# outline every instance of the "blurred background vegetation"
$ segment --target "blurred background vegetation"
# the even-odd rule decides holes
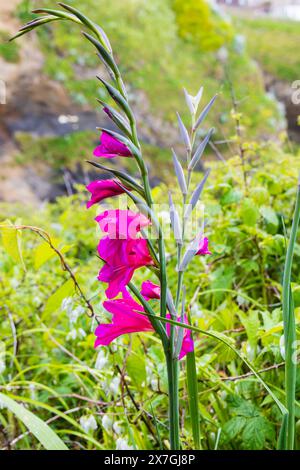
[[[210,116],[206,126],[213,124],[216,129],[215,140],[222,155],[226,158],[231,152],[227,144],[234,132],[232,92],[234,92],[248,137],[266,140],[275,139],[287,128],[292,139],[300,141],[297,120],[299,108],[291,103],[291,84],[300,75],[300,65],[297,47],[299,36],[297,22],[258,16],[244,14],[243,9],[226,10],[205,0],[172,1],[114,0],[108,4],[94,0],[81,2],[74,0],[69,2],[87,13],[93,12],[94,20],[104,25],[114,47],[121,68],[129,87],[154,184],[168,175],[169,147],[179,145],[174,116],[177,110],[186,116],[182,90],[184,86],[193,94],[203,85],[205,103],[218,91],[218,102]],[[0,26],[0,56],[3,80],[7,83],[7,105],[0,108],[0,137],[2,145],[2,160],[5,166],[0,175],[2,180],[9,179],[12,173],[20,182],[13,196],[15,200],[27,198],[29,202],[51,199],[73,189],[73,183],[85,182],[87,169],[82,160],[90,155],[97,139],[95,125],[106,124],[95,98],[107,98],[95,77],[98,73],[105,76],[105,71],[80,34],[76,26],[63,22],[47,26],[11,44],[4,42],[16,29],[19,24],[35,17],[29,12],[34,8],[50,5],[46,0],[13,1],[11,6],[3,6],[3,20]],[[7,196],[7,181],[0,192],[0,197],[11,200],[11,195]],[[159,172],[155,163],[160,160]],[[211,159],[216,157],[211,150]]]
[[[194,94],[204,85],[203,106],[217,91],[220,95],[203,128],[204,134],[210,126],[216,127],[212,146],[207,149],[202,166],[213,168],[204,198],[213,257],[195,261],[186,282],[193,320],[200,328],[225,333],[236,349],[246,354],[281,400],[284,380],[282,365],[281,279],[285,250],[285,233],[290,227],[299,169],[299,107],[291,102],[292,82],[300,79],[299,22],[273,17],[255,9],[227,8],[205,0],[110,0],[68,0],[103,26],[110,39],[130,93],[157,203],[166,202],[167,188],[174,186],[170,147],[182,154],[174,112],[179,111],[187,122],[182,87]],[[26,404],[45,421],[54,419],[53,427],[71,448],[149,448],[167,446],[166,383],[162,354],[154,336],[146,334],[118,340],[111,350],[93,351],[94,325],[85,314],[86,306],[53,252],[37,234],[19,230],[13,239],[4,232],[0,249],[0,299],[1,339],[7,351],[0,358],[0,389]],[[100,303],[104,293],[95,278],[99,265],[95,248],[97,240],[92,213],[85,210],[86,193],[82,185],[99,175],[86,165],[98,140],[96,125],[109,126],[95,98],[108,99],[94,76],[107,74],[76,26],[61,22],[47,26],[10,44],[5,41],[25,22],[33,18],[31,9],[55,5],[47,0],[0,0],[0,77],[7,85],[6,105],[0,105],[0,220],[41,227],[51,235],[101,319],[107,319]],[[203,441],[203,448],[248,449],[275,448],[280,424],[279,412],[270,398],[233,353],[210,339],[200,337],[196,344]],[[6,411],[0,414],[0,443],[4,448],[38,448],[39,444],[11,414]],[[182,437],[185,447],[192,447],[189,413],[186,407],[186,383],[181,375]],[[293,285],[298,325],[300,308],[299,244],[297,245]],[[174,248],[168,245],[170,284],[175,283]],[[123,160],[113,163],[135,172],[132,162]],[[241,166],[241,147],[246,160],[246,167]],[[150,274],[141,271],[137,283]],[[297,403],[297,419],[300,424],[300,409]],[[126,366],[127,374],[119,370]]]

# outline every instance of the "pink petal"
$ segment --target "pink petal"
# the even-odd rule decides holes
[[[179,359],[181,359],[188,353],[193,351],[194,349],[194,342],[192,338],[191,330],[185,329],[184,328],[184,333],[181,350],[179,355]],[[166,329],[168,336],[170,336],[170,324],[167,324]],[[188,320],[185,314],[184,319],[184,323],[188,325]],[[171,319],[171,315],[167,314],[166,318],[167,318]],[[180,322],[180,317],[178,317],[176,321]],[[183,328],[181,327],[177,326],[179,327],[177,328]]]
[[[97,216],[95,219],[99,224],[100,227],[103,232],[107,233],[110,238],[115,239],[119,238],[121,239],[132,238],[136,238],[141,229],[145,227],[150,224],[149,218],[140,213],[136,213],[129,210],[122,210],[119,209],[115,210],[107,210]]]
[[[98,279],[109,284],[106,293],[109,299],[117,296],[119,292],[123,292],[130,281],[135,270],[143,266],[153,264],[153,261],[148,250],[147,241],[143,239],[127,239],[123,240],[117,239],[116,240],[105,237],[99,241],[98,252],[101,259],[105,261],[104,265],[101,269],[99,273]]]
[[[97,203],[103,200],[108,197],[113,197],[126,192],[117,184],[117,180],[97,180],[92,182],[86,186],[87,190],[91,193],[91,199],[87,203],[87,208],[88,208]]]
[[[213,254],[209,251],[208,247],[208,245],[209,241],[208,238],[204,237],[200,242],[199,247],[199,249],[196,255],[200,255]]]
[[[127,146],[111,135],[104,131],[103,131],[100,138],[100,145],[95,149],[93,153],[95,157],[113,158],[117,156],[129,157],[133,156]]]
[[[103,305],[106,310],[112,314],[112,323],[108,324],[102,324],[98,326],[95,332],[97,338],[95,342],[95,347],[102,345],[109,345],[113,340],[121,335],[130,333],[146,331],[154,331],[150,321],[147,317],[137,312],[144,312],[143,307],[137,303],[129,296],[126,298],[113,300],[104,302]]]
[[[141,293],[146,300],[153,299],[160,299],[160,286],[155,284],[148,280],[144,282],[143,281],[142,286]]]

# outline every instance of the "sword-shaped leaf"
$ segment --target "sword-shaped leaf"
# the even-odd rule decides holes
[[[181,225],[179,219],[178,213],[174,205],[172,198],[171,192],[169,192],[169,196],[170,216],[171,224],[174,234],[176,241],[178,245],[182,245],[182,230]]]
[[[186,208],[184,216],[185,219],[188,219],[192,211],[196,205],[200,197],[206,181],[211,170],[207,170],[202,180],[198,185],[192,195],[189,203]]]
[[[117,66],[111,53],[107,51],[107,48],[102,45],[98,40],[89,34],[83,31],[83,35],[95,46],[104,62],[106,63],[108,67],[112,70],[116,78],[117,77],[119,76],[119,72]]]
[[[191,144],[189,135],[187,130],[178,112],[177,115],[180,132],[182,139],[186,147],[187,151],[191,152]]]
[[[187,187],[185,178],[184,173],[182,167],[174,150],[172,148],[173,158],[174,168],[182,194],[185,195],[187,194]]]
[[[144,191],[142,187],[129,175],[121,170],[109,168],[96,162],[87,160],[87,162],[91,164],[93,166],[104,171],[106,171],[113,174],[114,176],[118,178],[128,187],[128,186],[133,189],[140,193],[143,197]]]
[[[194,127],[194,130],[196,130],[200,125],[203,121],[207,115],[215,101],[218,95],[215,95],[206,106],[203,110],[198,118]]]
[[[194,168],[197,164],[201,158],[206,147],[211,137],[214,132],[214,128],[211,128],[208,133],[205,137],[200,143],[193,156],[190,163],[189,162],[188,169],[190,170],[194,169]]]
[[[127,101],[126,100],[116,88],[111,85],[106,81],[100,77],[98,75],[97,77],[105,87],[112,98],[120,107],[123,110],[130,121],[132,120],[132,113]]]

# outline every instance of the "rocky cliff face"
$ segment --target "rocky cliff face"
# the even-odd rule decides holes
[[[288,130],[290,138],[296,142],[300,144],[300,128],[298,124],[298,116],[300,116],[300,102],[298,105],[293,98],[294,93],[295,95],[295,90],[292,86],[292,84],[282,80],[279,80],[275,77],[268,74],[264,74],[265,79],[266,89],[270,92],[274,94],[278,101],[282,103],[284,107],[288,126]]]
[[[20,151],[15,137],[18,132],[27,133],[34,137],[57,136],[63,136],[75,131],[86,130],[95,130],[97,126],[110,127],[111,123],[107,120],[103,114],[96,112],[89,107],[76,104],[70,99],[61,82],[53,81],[43,73],[44,60],[35,32],[18,39],[19,53],[19,62],[10,64],[0,57],[0,79],[4,82],[6,90],[6,103],[0,106],[0,200],[9,201],[24,201],[28,203],[35,204],[44,199],[52,199],[62,192],[66,192],[65,175],[60,175],[60,181],[57,186],[57,172],[44,163],[16,165],[15,158]],[[144,141],[156,145],[170,144],[178,139],[178,134],[172,125],[163,123],[149,114],[149,105],[142,91],[135,93],[133,105],[135,109],[141,135]],[[0,22],[0,29],[11,35],[15,34],[20,25],[14,15],[15,10],[20,0],[7,1],[0,0],[1,17]],[[77,173],[81,179],[84,172],[79,168]],[[85,74],[87,70],[78,70],[78,76]],[[99,70],[89,71],[95,77]],[[106,70],[101,70],[102,76]]]

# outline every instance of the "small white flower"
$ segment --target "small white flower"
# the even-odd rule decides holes
[[[73,310],[74,309],[68,309],[67,312],[71,324],[75,324],[77,321],[80,315],[81,315],[85,312],[84,311],[83,307],[79,306],[78,307]]]
[[[251,361],[253,361],[255,357],[255,348],[253,347],[248,343],[247,342],[246,349],[247,355]]]
[[[36,388],[34,384],[29,384],[29,387],[31,399],[35,400],[36,398],[35,388]]]
[[[83,429],[86,433],[96,430],[98,426],[95,418],[93,415],[90,415],[86,416],[82,416],[80,419],[80,424]]]
[[[40,305],[42,302],[41,298],[39,296],[35,296],[32,300],[33,304],[36,306]]]
[[[108,432],[110,432],[113,428],[113,422],[111,418],[107,415],[104,415],[102,419],[102,425],[104,429]]]
[[[108,359],[105,353],[104,349],[100,349],[98,354],[97,357],[95,367],[98,370],[102,370],[108,363]]]
[[[133,447],[129,445],[127,440],[123,438],[118,438],[116,442],[116,450],[133,450]]]
[[[150,384],[152,389],[152,390],[156,391],[154,390],[158,390],[158,379],[154,377],[151,380]]]
[[[117,341],[114,342],[116,343],[112,343],[110,347],[111,347],[111,351],[113,352],[117,352],[118,348]]]
[[[120,378],[117,376],[113,378],[110,383],[109,386],[110,391],[114,394],[117,394],[119,389],[120,382]]]
[[[217,59],[221,62],[223,63],[227,62],[228,56],[228,51],[226,47],[222,46],[217,52]]]
[[[79,336],[82,338],[86,337],[86,332],[81,328],[79,328],[78,331]]]
[[[72,307],[73,303],[73,301],[72,297],[67,297],[63,299],[61,306],[61,310],[69,312],[69,311]]]
[[[194,303],[191,308],[191,312],[193,316],[195,316],[197,318],[203,318],[204,314],[203,316],[203,311],[202,311],[197,303]]]
[[[4,370],[5,372],[6,367],[5,360],[0,358],[0,374],[3,374]]]
[[[13,277],[10,281],[11,286],[14,290],[15,289],[19,286],[19,282],[18,279],[14,278]]]
[[[121,424],[119,423],[121,422],[116,421],[113,425],[113,431],[117,434],[121,434],[123,432],[123,428]]]
[[[77,337],[77,330],[74,328],[71,330],[70,331],[66,337],[67,342],[68,341],[71,340],[75,340]]]

